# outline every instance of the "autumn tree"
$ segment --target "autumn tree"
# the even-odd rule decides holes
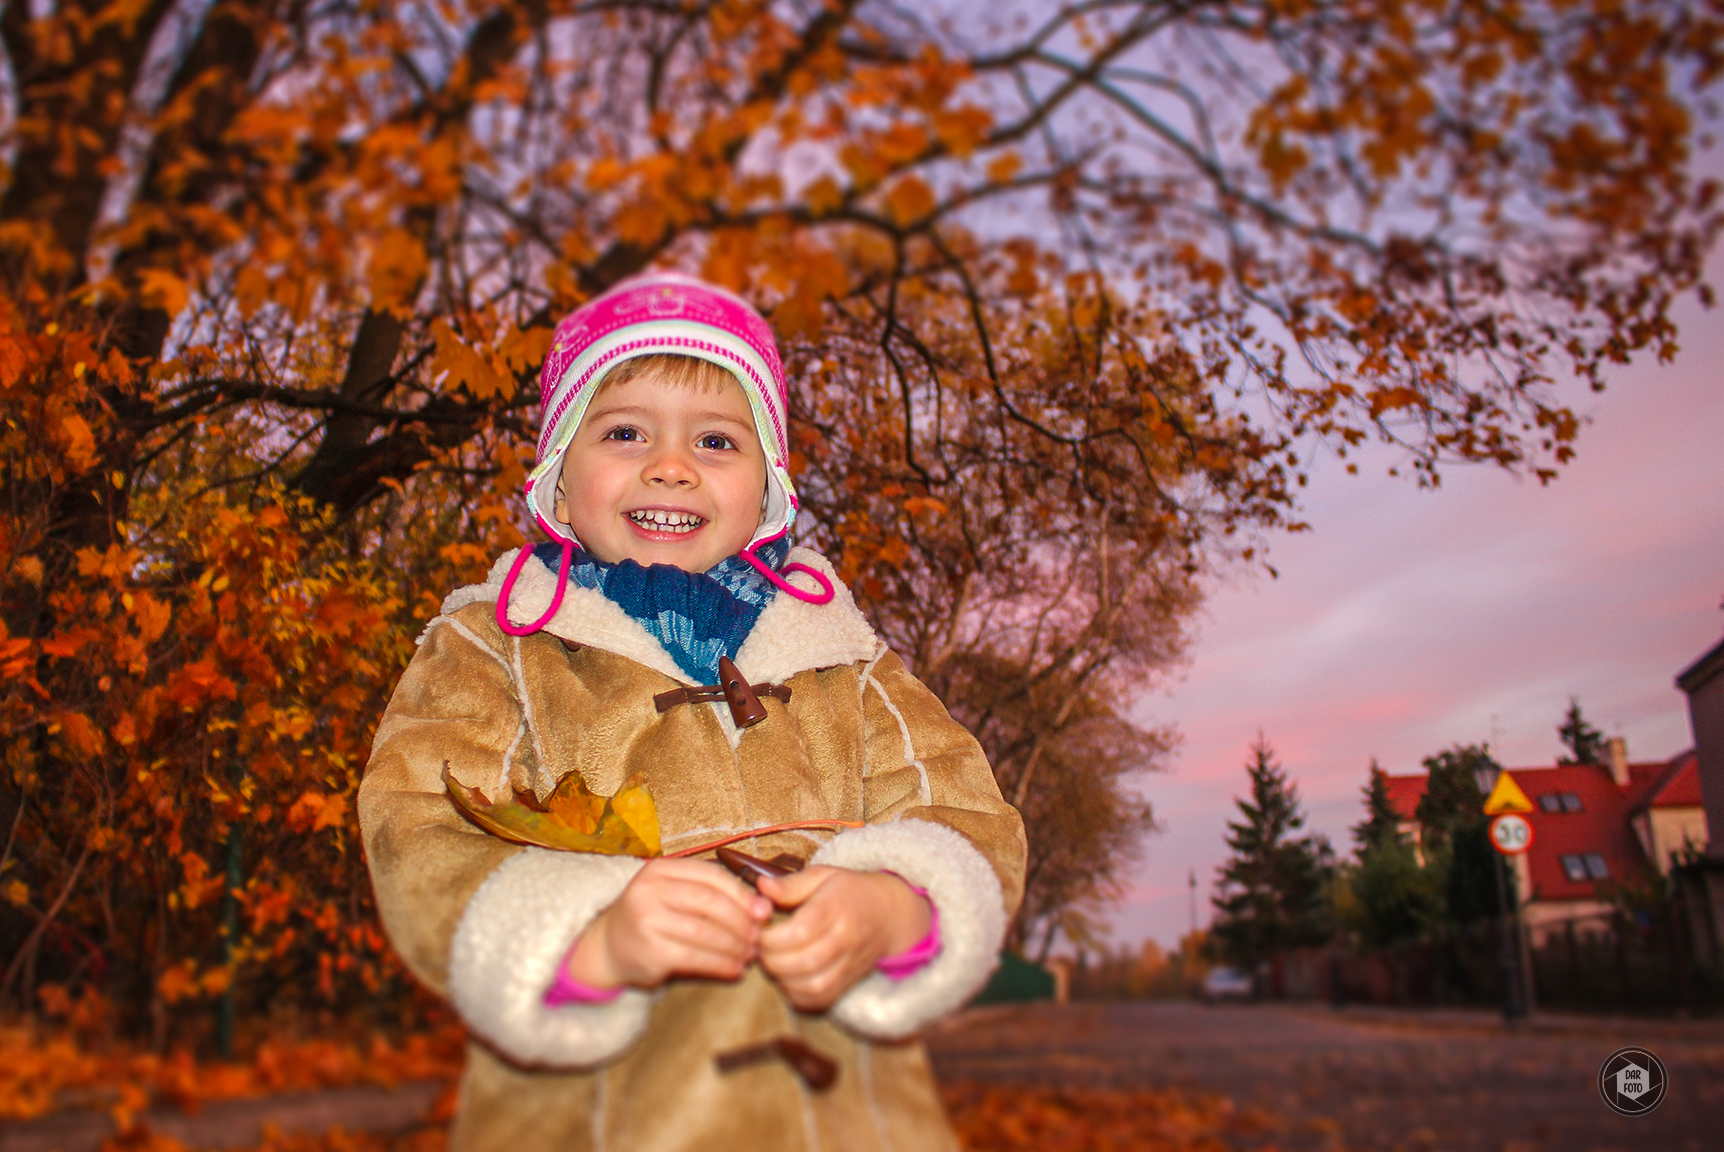
[[[1327,941],[1332,931],[1329,885],[1334,864],[1332,851],[1322,836],[1296,835],[1306,822],[1296,790],[1261,733],[1251,748],[1252,760],[1246,764],[1251,796],[1235,800],[1241,819],[1230,823],[1226,842],[1232,854],[1220,869],[1219,893],[1211,899],[1217,912],[1209,932],[1222,954],[1233,962],[1250,967],[1280,952]]]
[[[1127,705],[1179,656],[1202,577],[1255,554],[1266,531],[1298,525],[1292,501],[1310,457],[1382,439],[1428,484],[1448,460],[1481,460],[1548,479],[1580,430],[1563,380],[1599,387],[1635,353],[1674,354],[1671,303],[1696,286],[1720,216],[1691,156],[1719,65],[1719,0],[1585,0],[1501,9],[1356,0],[1298,6],[1103,0],[999,19],[863,1],[496,0],[320,6],[265,0],[63,0],[0,10],[12,86],[0,228],[0,382],[6,398],[0,657],[6,664],[0,911],[7,996],[40,978],[107,988],[159,1021],[178,999],[293,985],[352,1002],[389,975],[354,866],[347,796],[387,688],[440,594],[525,536],[517,493],[536,424],[534,376],[558,316],[637,269],[678,265],[738,289],[770,313],[795,378],[793,443],[807,539],[832,553],[880,628],[987,744],[1005,792],[1029,813],[1036,872],[1018,939],[1081,926],[1149,813],[1126,782],[1163,756],[1172,734],[1133,725]],[[263,860],[291,843],[315,852],[267,891],[253,886]]]

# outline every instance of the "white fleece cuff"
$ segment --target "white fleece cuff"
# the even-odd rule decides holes
[[[982,987],[994,969],[1006,926],[1002,889],[991,865],[964,836],[942,825],[910,819],[843,832],[814,854],[810,863],[867,871],[889,870],[926,892],[940,915],[941,951],[925,968],[898,982],[875,971],[853,987],[831,1009],[832,1018],[856,1033],[879,1040],[903,1039],[961,1006]]]
[[[454,1006],[473,1032],[514,1063],[570,1068],[595,1066],[612,1059],[632,1044],[646,1027],[652,996],[632,988],[608,1004],[547,1006],[543,999],[569,949],[598,913],[615,901],[645,861],[636,858],[527,848],[504,861],[484,881],[468,903],[457,926],[451,948],[450,987]]]

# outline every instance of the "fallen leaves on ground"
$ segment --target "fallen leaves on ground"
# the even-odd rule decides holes
[[[448,1144],[446,1124],[428,1124],[403,1133],[382,1135],[369,1133],[351,1133],[339,1128],[318,1134],[284,1133],[277,1129],[267,1130],[261,1142],[250,1148],[231,1152],[446,1152]],[[139,1127],[126,1135],[109,1140],[103,1145],[102,1152],[193,1152],[184,1145],[171,1137]]]
[[[264,1041],[243,1061],[199,1061],[186,1051],[159,1055],[121,1046],[91,1047],[69,1037],[20,1026],[0,1026],[0,1120],[30,1120],[56,1110],[105,1109],[113,1116],[120,1134],[106,1141],[102,1152],[189,1152],[183,1144],[138,1122],[148,1107],[167,1106],[193,1113],[204,1103],[233,1098],[431,1079],[454,1083],[463,1062],[463,1034],[455,1025],[391,1040],[375,1037],[363,1042],[323,1039]],[[1226,1097],[1178,1089],[1086,1089],[961,1082],[940,1087],[942,1096],[966,1152],[1233,1152],[1241,1148],[1273,1152],[1270,1118],[1254,1110],[1238,1108]],[[423,1125],[393,1134],[351,1133],[338,1128],[322,1133],[287,1133],[271,1128],[250,1152],[446,1152],[448,1099]]]
[[[464,1032],[456,1025],[390,1039],[376,1035],[362,1042],[327,1038],[264,1040],[245,1060],[201,1062],[185,1051],[157,1054],[122,1045],[85,1046],[71,1037],[21,1026],[0,1026],[0,1120],[28,1120],[59,1109],[107,1109],[123,1131],[148,1107],[166,1104],[189,1112],[208,1101],[359,1085],[392,1086],[405,1081],[430,1079],[453,1080],[463,1063]]]

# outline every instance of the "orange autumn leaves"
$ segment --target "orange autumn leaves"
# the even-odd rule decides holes
[[[64,1035],[52,1038],[17,1028],[0,1029],[0,1121],[25,1122],[74,1107],[98,1107],[108,1112],[119,1130],[118,1146],[184,1152],[180,1144],[143,1126],[151,1107],[190,1111],[216,1101],[364,1085],[390,1086],[429,1079],[453,1085],[462,1067],[464,1038],[458,1026],[446,1025],[394,1039],[264,1039],[244,1060],[199,1062],[183,1051],[162,1057],[122,1046],[88,1047]],[[1274,1147],[1272,1119],[1217,1096],[1185,1089],[1106,1089],[958,1082],[941,1086],[941,1097],[964,1148],[972,1152],[1264,1152]],[[386,1136],[333,1130],[295,1135],[268,1134],[256,1147],[263,1152],[442,1152],[447,1146],[448,1096],[416,1128]]]
[[[367,1085],[391,1087],[410,1080],[455,1080],[463,1063],[465,1036],[459,1026],[446,1025],[395,1038],[374,1034],[358,1041],[331,1037],[302,1039],[263,1038],[246,1058],[228,1061],[199,1060],[184,1049],[163,1055],[112,1042],[84,1043],[68,1032],[50,1034],[16,1026],[0,1027],[0,1123],[28,1121],[68,1109],[96,1105],[107,1110],[123,1133],[151,1106],[192,1110],[211,1101]]]
[[[518,792],[512,797],[489,798],[482,790],[463,785],[444,764],[443,779],[453,800],[468,817],[481,827],[509,841],[561,850],[644,857],[658,857],[662,848],[656,806],[639,774],[626,779],[613,796],[595,795],[577,773],[566,774],[541,804],[531,792]]]
[[[344,988],[375,992],[401,979],[362,893],[350,808],[383,683],[404,661],[412,639],[396,625],[403,597],[375,565],[355,560],[331,534],[333,520],[303,497],[263,490],[242,501],[204,481],[191,451],[130,503],[135,522],[104,526],[109,542],[72,547],[47,516],[11,515],[3,521],[5,619],[29,628],[0,645],[9,675],[0,737],[15,805],[0,871],[0,895],[17,928],[0,967],[0,1002],[38,1008],[73,990],[100,986],[120,1000],[113,1023],[132,1030],[144,1011],[221,995],[248,976],[257,995],[278,978],[309,1000],[337,1003]],[[11,507],[53,508],[93,480],[124,483],[19,426],[22,417],[104,425],[104,407],[76,387],[56,378],[55,359],[85,354],[76,341],[47,338],[13,359],[6,477]],[[239,875],[229,878],[230,845],[237,845]]]

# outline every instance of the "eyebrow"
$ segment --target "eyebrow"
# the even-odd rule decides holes
[[[597,420],[617,416],[649,417],[655,414],[653,410],[640,406],[613,406],[603,408],[588,414],[588,419]],[[753,429],[752,419],[744,420],[726,413],[714,411],[700,411],[692,414],[696,423],[718,422],[729,424],[749,430]]]

